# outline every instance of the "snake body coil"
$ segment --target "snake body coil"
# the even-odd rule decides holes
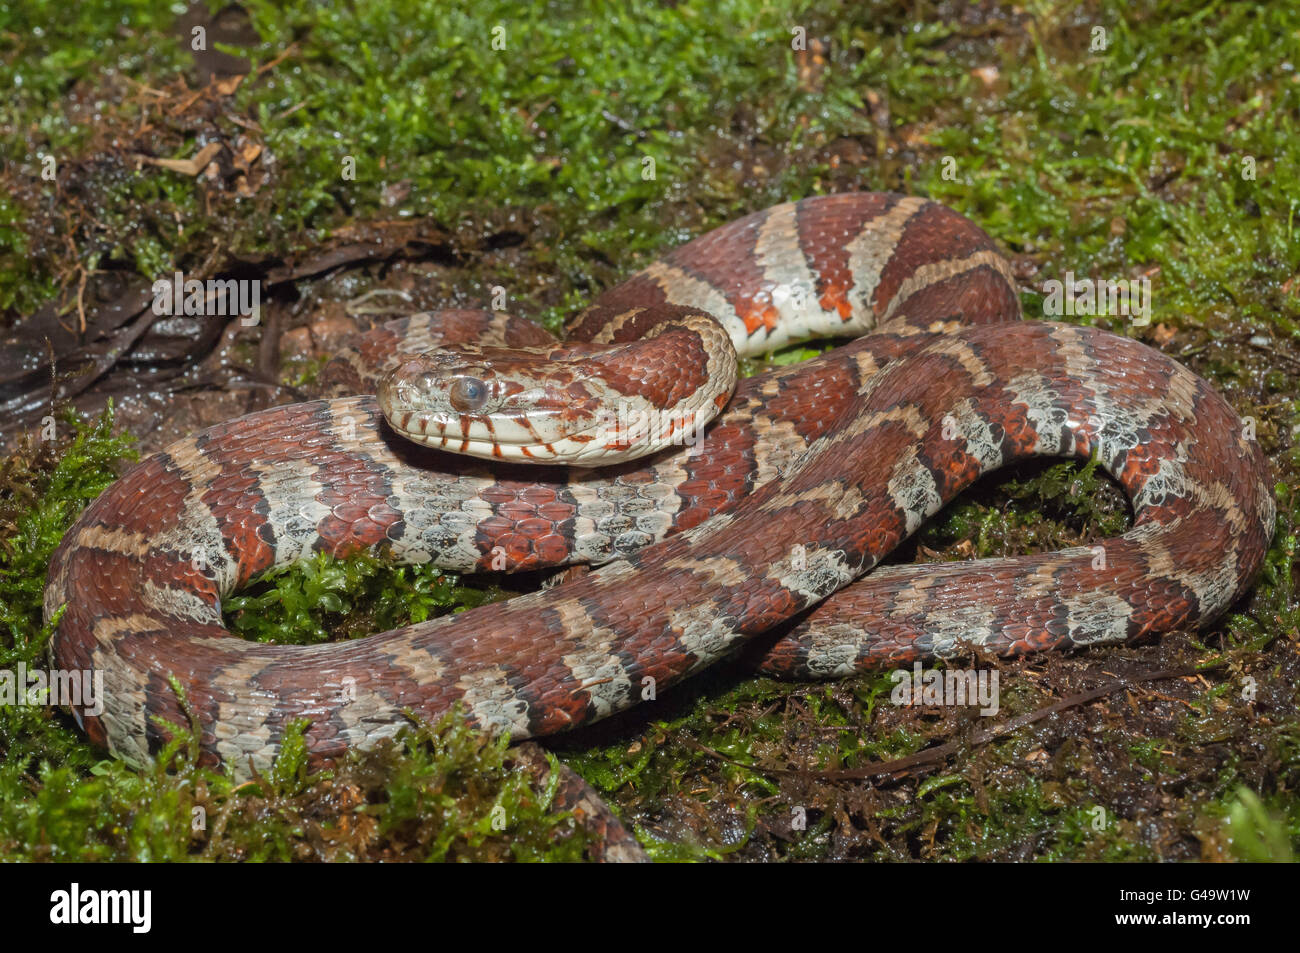
[[[268,768],[287,724],[306,717],[311,758],[322,763],[397,732],[406,708],[433,719],[458,703],[476,724],[521,738],[565,730],[635,704],[651,678],[659,691],[749,642],[767,673],[820,678],[983,646],[1004,654],[1130,639],[1211,621],[1250,585],[1272,535],[1274,511],[1264,458],[1224,399],[1191,371],[1139,343],[1086,327],[1023,322],[1009,268],[984,232],[946,208],[921,199],[866,193],[813,198],[756,213],[683,246],[603,296],[574,322],[564,346],[531,323],[486,312],[439,312],[405,318],[371,332],[331,372],[354,393],[370,392],[381,377],[440,412],[396,408],[394,422],[434,446],[415,446],[384,421],[374,396],[347,397],[276,407],[199,432],[138,463],[86,510],[51,561],[46,617],[67,603],[51,647],[57,667],[103,672],[104,710],[78,713],[89,735],[116,755],[140,763],[168,737],[158,720],[186,723],[169,679],[177,678],[200,725],[203,756],[243,774]],[[484,455],[496,457],[495,444],[533,439],[484,363],[485,392],[462,385],[445,407],[434,383],[411,390],[399,368],[432,345],[550,349],[563,361],[597,361],[598,388],[576,373],[564,379],[568,405],[548,404],[555,424],[533,447],[565,441],[580,455],[592,441],[585,395],[613,388],[659,408],[684,381],[701,382],[715,353],[706,329],[694,340],[686,317],[712,314],[742,356],[814,335],[863,335],[817,359],[744,380],[696,445],[597,470],[490,463],[443,452],[476,441]],[[254,644],[231,636],[221,622],[221,599],[262,572],[321,550],[341,555],[370,547],[459,570],[605,564],[593,573],[555,588],[359,640],[308,646]],[[1133,501],[1134,528],[1097,546],[1027,557],[868,570],[979,475],[1030,455],[1089,457],[1095,453]],[[504,409],[488,431],[449,412],[493,401]],[[472,347],[457,358],[482,363]]]

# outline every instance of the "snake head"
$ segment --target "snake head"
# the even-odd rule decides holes
[[[600,466],[644,456],[670,445],[688,442],[724,404],[734,382],[734,370],[716,386],[700,386],[677,366],[650,367],[644,359],[651,352],[644,341],[631,344],[559,344],[547,347],[509,348],[463,344],[448,346],[405,357],[378,383],[378,402],[385,419],[400,436],[423,445],[486,459],[578,466]],[[643,396],[646,392],[662,395],[657,404]]]

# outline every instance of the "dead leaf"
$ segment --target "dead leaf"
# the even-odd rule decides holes
[[[230,96],[238,89],[246,75],[241,74],[226,77],[216,80],[212,84],[218,93],[224,96]]]

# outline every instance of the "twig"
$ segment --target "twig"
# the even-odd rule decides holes
[[[256,71],[259,77],[275,67],[281,62],[290,56],[298,52],[298,45],[296,41],[285,48],[283,52],[268,62],[258,67]]]
[[[1122,689],[1146,682],[1193,676],[1228,664],[1225,658],[1212,663],[1179,669],[1163,669],[1130,678],[1117,677],[1102,686],[1073,695],[1033,712],[1018,716],[998,725],[977,731],[970,739],[952,741],[886,762],[879,762],[862,768],[832,771],[814,771],[761,767],[740,762],[689,738],[683,739],[688,746],[733,765],[763,774],[823,780],[855,780],[897,775],[942,761],[961,751],[963,747],[981,745],[1066,709],[1089,703]]]

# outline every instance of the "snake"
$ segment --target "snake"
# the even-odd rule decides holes
[[[1210,384],[1170,357],[1132,338],[1085,325],[1024,320],[1015,273],[992,239],[967,217],[924,197],[853,191],[805,198],[746,215],[674,249],[600,296],[568,323],[564,340],[505,310],[447,310],[405,315],[364,333],[325,369],[330,396],[261,410],[199,431],[136,463],[81,513],[51,560],[44,601],[53,667],[102,676],[101,701],[70,708],[89,739],[116,757],[144,765],[184,726],[194,725],[201,760],[243,777],[269,769],[290,726],[300,721],[311,764],[326,765],[395,737],[413,717],[433,721],[453,710],[482,730],[523,740],[571,729],[643,703],[720,659],[742,656],[764,674],[795,679],[833,679],[887,666],[989,653],[994,657],[1115,644],[1210,624],[1250,588],[1273,537],[1275,512],[1267,462],[1250,427]],[[572,567],[558,585],[367,637],[306,645],[258,643],[233,636],[223,623],[222,600],[270,570],[326,552],[341,557],[363,551],[465,573]],[[981,475],[1034,456],[1095,460],[1128,496],[1133,521],[1123,534],[1046,554],[877,567],[886,556]],[[739,362],[800,341],[829,338],[837,347],[736,381]]]

